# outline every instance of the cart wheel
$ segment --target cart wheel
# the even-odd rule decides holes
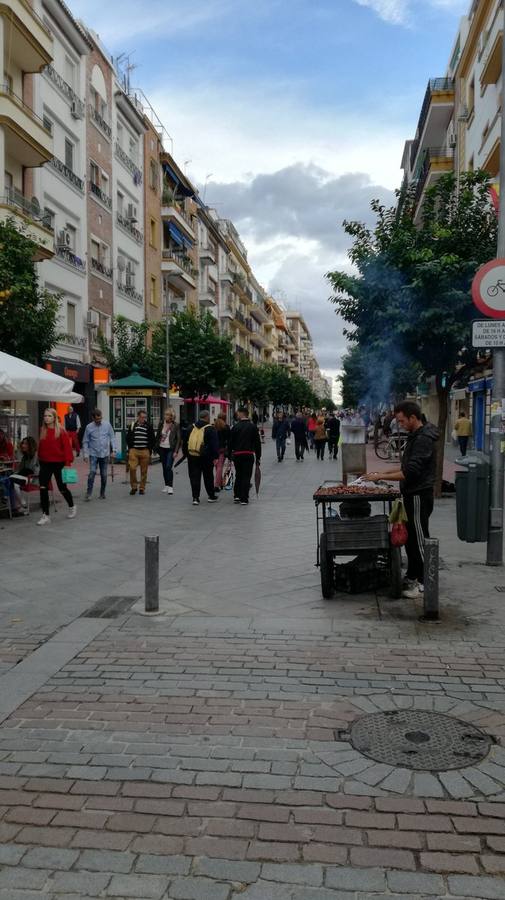
[[[390,552],[390,597],[393,599],[400,599],[402,594],[402,581],[401,558],[401,549],[398,547],[391,547]]]
[[[333,596],[334,590],[333,558],[327,549],[327,535],[323,532],[320,537],[320,568],[321,586],[322,594],[325,599],[329,599]]]
[[[378,458],[382,460],[390,460],[392,455],[392,449],[391,444],[389,440],[380,440],[375,449],[375,453]]]

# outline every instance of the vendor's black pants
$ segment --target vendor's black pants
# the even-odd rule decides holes
[[[248,502],[255,457],[253,453],[247,454],[242,454],[234,455],[233,460],[235,471],[234,497],[244,503]]]
[[[407,579],[415,580],[424,585],[424,540],[429,537],[429,518],[433,510],[434,502],[433,489],[428,490],[413,494],[403,495],[404,504],[408,520],[407,524],[408,532],[408,537],[406,548],[408,562]]]

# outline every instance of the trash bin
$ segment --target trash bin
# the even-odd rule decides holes
[[[479,451],[472,451],[466,456],[455,460],[456,464],[465,467],[466,471],[457,472],[455,477],[456,495],[457,525],[458,538],[469,543],[486,541],[488,537],[489,503],[490,485],[490,469],[489,456]]]
[[[367,469],[366,456],[366,427],[363,425],[343,423],[341,430],[341,442],[342,470],[344,483],[347,483],[352,476],[356,477],[365,473]]]

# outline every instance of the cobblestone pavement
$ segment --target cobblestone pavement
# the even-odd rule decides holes
[[[10,561],[0,602],[1,621],[0,677],[0,900],[122,898],[185,900],[366,900],[505,899],[505,640],[502,586],[504,574],[483,567],[484,547],[459,545],[453,535],[454,501],[441,501],[434,517],[434,533],[441,537],[443,621],[437,625],[420,624],[415,606],[373,595],[339,595],[331,602],[321,600],[314,562],[313,488],[335,472],[332,462],[274,463],[268,446],[261,497],[244,510],[223,495],[218,506],[191,507],[185,473],[177,478],[174,498],[160,494],[159,470],[153,468],[147,497],[130,499],[120,481],[111,486],[107,503],[84,504],[71,524],[58,512],[51,527],[37,530],[33,520],[15,520],[1,531],[2,546]],[[354,749],[349,731],[362,716],[383,711],[393,716],[405,710],[440,713],[476,726],[494,740],[484,759],[463,759],[464,767],[431,772],[379,761]],[[114,619],[77,618],[102,597],[137,598],[142,592],[142,535],[160,533],[163,615],[153,620],[128,610]]]

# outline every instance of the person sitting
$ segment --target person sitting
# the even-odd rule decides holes
[[[19,449],[21,453],[21,457],[17,466],[14,474],[10,476],[13,487],[15,510],[24,512],[24,514],[28,514],[28,508],[26,500],[22,497],[22,488],[31,478],[38,477],[39,471],[39,463],[37,453],[37,443],[33,437],[28,436],[20,442]]]
[[[0,461],[7,462],[13,461],[14,457],[14,449],[12,441],[8,437],[4,430],[0,428]]]

